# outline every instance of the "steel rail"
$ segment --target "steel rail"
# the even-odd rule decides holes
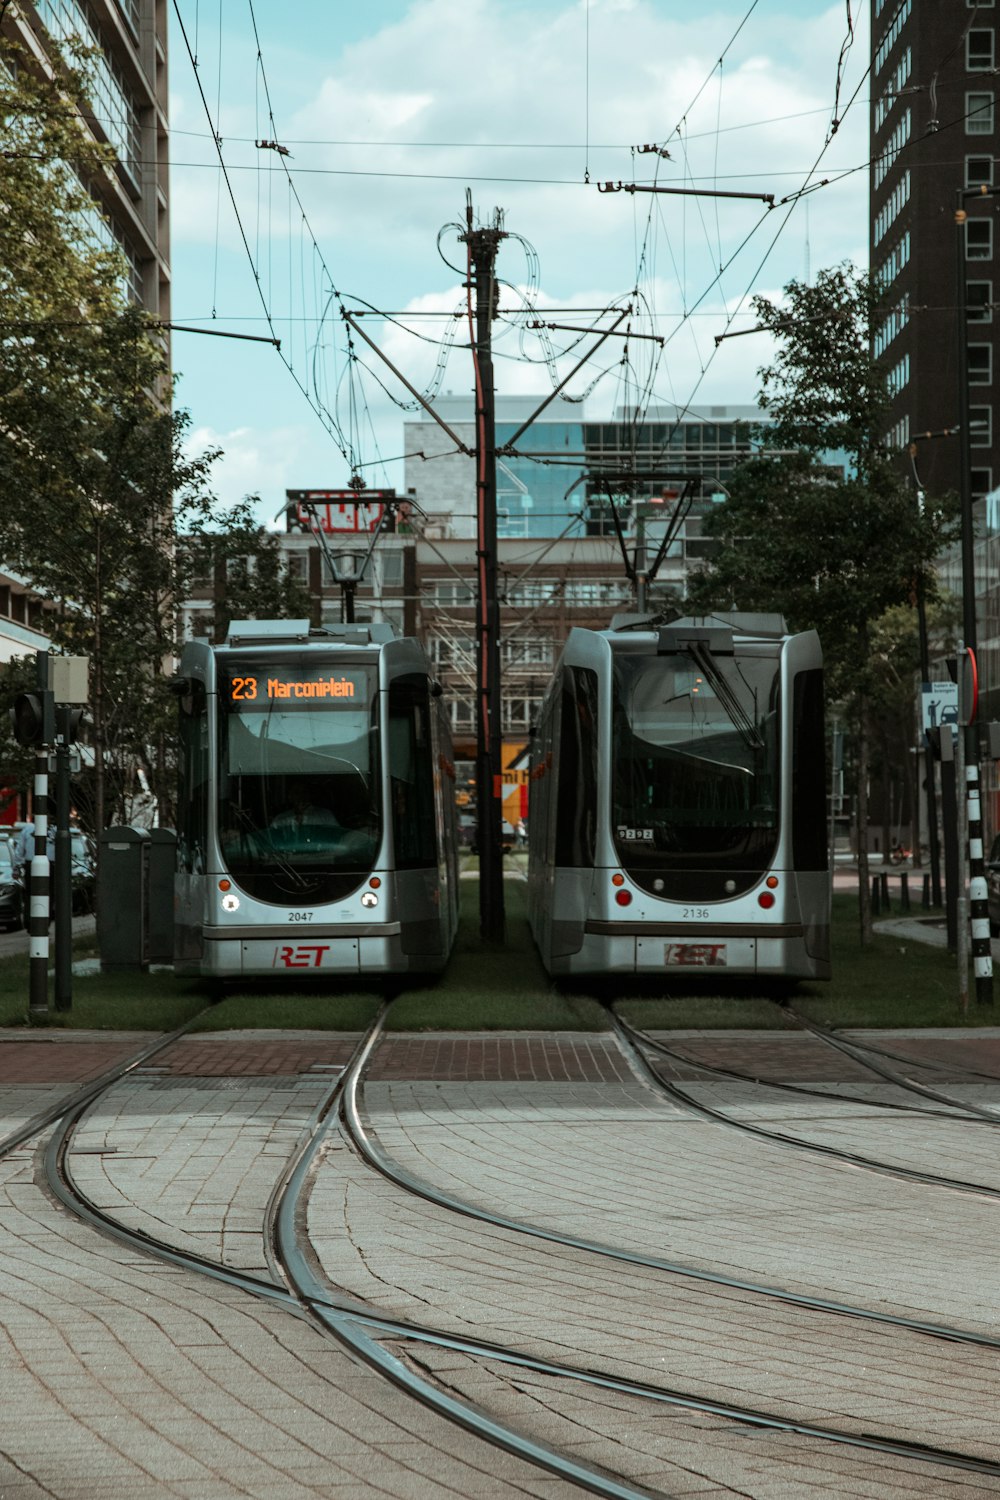
[[[420,1376],[366,1333],[357,1316],[344,1313],[330,1301],[326,1285],[318,1278],[301,1248],[297,1224],[318,1150],[323,1141],[330,1116],[327,1111],[309,1137],[301,1142],[297,1156],[287,1173],[283,1190],[273,1205],[273,1229],[276,1252],[291,1287],[315,1319],[358,1359],[426,1406],[480,1438],[607,1500],[644,1500],[655,1492],[639,1489],[582,1464],[495,1421],[470,1403],[459,1401]],[[381,1037],[385,1016],[384,1010],[379,1013],[331,1095],[331,1101],[341,1098],[350,1078],[356,1080]]]
[[[661,1076],[643,1056],[641,1038],[643,1034],[609,1009],[609,1014],[618,1033],[631,1044],[631,1051],[654,1087],[693,1112],[747,1135],[796,1150],[810,1152],[882,1175],[954,1192],[965,1193],[1000,1200],[1000,1188],[895,1165],[836,1147],[768,1129],[745,1120],[739,1121],[699,1100],[677,1084]]]
[[[962,1101],[943,1093],[871,1060],[869,1054],[881,1051],[867,1046],[861,1042],[854,1042],[825,1027],[799,1012],[787,1001],[774,1001],[804,1029],[887,1080],[921,1096],[973,1114],[993,1125],[1000,1125],[1000,1112]],[[989,1075],[977,1075],[990,1081],[1000,1082],[998,1078],[989,1079]],[[910,1061],[893,1054],[882,1054],[893,1056],[898,1060]],[[912,1060],[919,1067],[919,1060]]]
[[[571,1380],[679,1409],[710,1415],[760,1430],[782,1432],[925,1463],[1000,1477],[1000,1463],[955,1450],[866,1432],[853,1432],[798,1420],[665,1387],[547,1360],[510,1347],[424,1327],[382,1315],[363,1305],[336,1298],[313,1273],[298,1240],[301,1200],[334,1106],[344,1089],[345,1073],[315,1109],[283,1179],[272,1198],[282,1260],[293,1281],[293,1291],[249,1273],[224,1266],[194,1252],[178,1249],[139,1230],[124,1226],[89,1201],[73,1179],[68,1160],[70,1137],[99,1090],[90,1085],[87,1099],[78,1099],[45,1149],[46,1171],[58,1200],[103,1233],[175,1265],[210,1277],[314,1319],[355,1355],[423,1403],[473,1433],[596,1494],[623,1500],[646,1500],[658,1492],[636,1489],[504,1427],[470,1403],[457,1401],[415,1373],[363,1331],[369,1329],[400,1340],[431,1345],[528,1370],[551,1378]],[[380,1036],[384,1010],[361,1045],[349,1070],[360,1074]]]
[[[951,1113],[941,1109],[932,1109],[904,1102],[866,1098],[855,1094],[834,1092],[818,1087],[769,1079],[690,1056],[640,1028],[633,1027],[634,1032],[652,1049],[689,1067],[724,1078],[751,1083],[757,1086],[808,1098],[855,1103],[869,1108],[898,1111],[960,1124],[999,1124],[1000,1118],[984,1120],[978,1115],[963,1114],[964,1106],[957,1102],[949,1106]]]
[[[376,1314],[351,1312],[345,1319],[349,1326],[363,1324],[406,1340],[418,1341],[531,1370],[552,1378],[569,1378],[602,1388],[770,1431],[788,1432],[813,1439],[1000,1476],[1000,1462],[912,1441],[810,1423],[645,1382],[634,1381],[539,1358],[482,1340],[426,1329]],[[326,1284],[318,1278],[301,1248],[297,1228],[302,1218],[302,1198],[307,1190],[322,1137],[319,1133],[308,1143],[289,1174],[287,1188],[276,1205],[275,1226],[281,1260],[293,1285],[327,1326],[342,1337],[344,1314],[334,1310]],[[338,1082],[342,1122],[346,1110],[357,1114],[357,1089],[380,1035],[375,1028]],[[375,1344],[381,1359],[398,1367],[398,1361]],[[353,1339],[349,1346],[366,1358]],[[413,1378],[405,1366],[401,1368],[408,1382]],[[562,1236],[546,1236],[566,1244]],[[472,1215],[492,1221],[493,1215]],[[450,1405],[452,1397],[440,1397]]]
[[[366,1305],[335,1296],[309,1270],[294,1227],[298,1210],[296,1201],[281,1210],[291,1226],[292,1245],[283,1247],[297,1287],[295,1292],[244,1271],[227,1267],[189,1250],[182,1250],[137,1228],[123,1225],[92,1203],[75,1182],[68,1160],[71,1136],[91,1101],[85,1101],[70,1113],[46,1150],[46,1170],[50,1187],[63,1205],[105,1234],[179,1268],[194,1271],[295,1312],[312,1314],[340,1339],[342,1320],[406,1342],[420,1343],[527,1370],[555,1379],[565,1379],[678,1409],[690,1410],[765,1430],[778,1431],[978,1472],[1000,1475],[1000,1464],[954,1450],[866,1433],[854,1433],[779,1416],[757,1408],[719,1401],[657,1384],[615,1376],[557,1361],[547,1360],[518,1349],[385,1316]],[[311,1167],[306,1154],[337,1089],[314,1113],[300,1158],[303,1182]],[[645,1496],[648,1492],[625,1488],[598,1475],[600,1494]],[[399,1366],[395,1358],[383,1350],[381,1361],[365,1360],[385,1375],[386,1365]],[[544,1465],[579,1483],[581,1479],[554,1467],[550,1456]],[[360,1353],[357,1338],[347,1340],[351,1352]],[[404,1369],[410,1383],[427,1384]],[[484,1435],[479,1427],[463,1421],[469,1430]],[[520,1450],[507,1441],[501,1445],[516,1453]]]
[[[138,1229],[123,1224],[92,1203],[75,1181],[69,1159],[72,1134],[100,1091],[116,1084],[129,1068],[121,1067],[88,1087],[71,1105],[64,1101],[61,1122],[45,1147],[44,1160],[48,1186],[61,1204],[103,1235],[184,1270],[192,1271],[311,1319],[352,1353],[414,1398],[479,1437],[608,1500],[665,1500],[658,1492],[626,1484],[609,1475],[575,1461],[500,1424],[475,1407],[444,1394],[429,1381],[416,1374],[365,1332],[366,1326],[416,1341],[452,1347],[451,1336],[376,1317],[369,1308],[339,1302],[310,1274],[305,1257],[289,1256],[298,1280],[291,1288],[180,1248]],[[342,1084],[339,1078],[312,1114],[296,1152],[295,1167],[307,1173]],[[468,1353],[544,1371],[544,1363],[504,1347],[466,1341]],[[572,1366],[552,1366],[559,1375],[596,1385],[605,1383],[597,1372],[575,1370]],[[378,1038],[384,1016],[385,1007],[360,1045],[362,1049]],[[294,1237],[295,1202],[285,1191],[291,1210],[277,1204],[278,1222],[290,1211]],[[287,1180],[299,1192],[302,1180],[293,1169]],[[606,1377],[607,1389],[620,1390],[612,1377]],[[637,1384],[633,1394],[650,1396]],[[655,1398],[669,1401],[669,1391]]]
[[[0,1140],[0,1159],[58,1121],[65,1114],[87,1104],[95,1097],[186,1034],[203,1014],[203,1009],[178,1029],[159,1037],[122,1062],[114,1065],[96,1078],[63,1096]]]
[[[591,1239],[570,1235],[497,1213],[439,1189],[408,1171],[382,1150],[362,1122],[358,1102],[358,1088],[362,1069],[357,1056],[342,1076],[339,1098],[341,1129],[360,1157],[387,1179],[413,1195],[468,1218],[529,1237],[608,1258],[612,1260],[774,1300],[805,1309],[882,1324],[928,1337],[1000,1350],[1000,1337],[907,1317],[803,1293],[633,1251]],[[654,1088],[661,1088],[661,1081],[637,1051],[643,1070]]]

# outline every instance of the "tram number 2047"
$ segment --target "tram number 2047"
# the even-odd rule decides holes
[[[291,923],[307,923],[312,921],[314,913],[310,910],[292,910],[288,912],[287,920]]]

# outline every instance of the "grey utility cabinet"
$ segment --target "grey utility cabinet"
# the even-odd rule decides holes
[[[151,840],[148,830],[126,826],[116,826],[104,830],[100,836],[98,899],[98,936],[102,971],[147,970],[149,962],[149,880]]]

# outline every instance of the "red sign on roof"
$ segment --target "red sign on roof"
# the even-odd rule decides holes
[[[376,528],[387,504],[396,500],[395,489],[367,490],[348,490],[286,490],[286,529],[291,532],[309,532],[322,531],[327,534],[370,532]]]

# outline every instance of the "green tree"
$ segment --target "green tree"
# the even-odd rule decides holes
[[[871,918],[867,876],[868,760],[872,700],[881,690],[885,669],[872,648],[875,627],[889,609],[910,603],[919,578],[929,599],[936,593],[933,561],[953,532],[955,508],[926,499],[919,505],[896,454],[885,443],[890,395],[883,366],[872,357],[872,336],[879,303],[873,279],[846,265],[821,272],[811,286],[792,280],[781,305],[756,297],[753,305],[761,326],[773,333],[778,345],[773,364],[761,370],[760,404],[771,419],[759,427],[760,454],[735,470],[727,498],[708,518],[707,529],[719,549],[692,586],[692,602],[697,608],[722,607],[781,610],[794,629],[816,628],[823,645],[831,697],[847,703],[857,736],[857,817],[863,942],[870,936]]]
[[[95,829],[122,818],[136,778],[143,780],[165,816],[172,800],[174,712],[164,683],[177,647],[178,606],[191,592],[196,549],[176,543],[216,535],[214,546],[239,545],[244,555],[273,550],[254,522],[251,502],[223,512],[209,489],[216,452],[187,452],[188,417],[170,408],[170,382],[163,335],[126,297],[124,257],[113,247],[97,204],[113,157],[80,126],[87,109],[88,57],[83,49],[70,49],[50,76],[4,38],[0,43],[0,153],[3,159],[3,202],[0,211],[0,557],[55,606],[46,615],[54,645],[91,658],[91,771],[77,790],[81,808]],[[277,579],[266,597],[242,601],[247,612],[278,602]]]
[[[54,435],[48,420],[53,407],[85,408],[99,396],[100,360],[93,359],[103,322],[125,309],[124,259],[103,223],[95,199],[112,168],[113,154],[81,128],[80,114],[87,109],[86,51],[70,48],[50,75],[5,36],[0,40],[0,156],[3,162],[3,209],[0,216],[0,491],[4,504],[32,505],[35,495],[35,474],[40,460],[53,470],[72,454],[51,446]]]

